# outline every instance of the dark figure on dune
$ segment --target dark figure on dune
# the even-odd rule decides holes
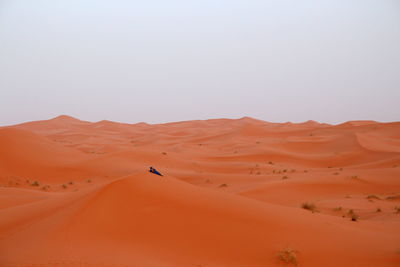
[[[164,176],[154,168],[152,167],[151,166],[149,172],[153,173],[160,176]]]

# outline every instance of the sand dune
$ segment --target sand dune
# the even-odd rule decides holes
[[[380,123],[372,121],[361,121],[332,125],[309,121],[302,123],[270,123],[247,117],[236,120],[223,119],[200,121],[190,121],[153,125],[144,123],[132,124],[103,121],[91,123],[63,115],[50,120],[31,122],[0,128],[0,266],[318,266],[400,266],[400,260],[400,174],[400,123]],[[163,173],[164,178],[147,172],[148,166],[154,166]]]

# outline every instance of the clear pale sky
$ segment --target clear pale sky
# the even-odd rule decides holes
[[[198,119],[251,117],[276,122],[316,120],[321,122],[338,123],[349,120],[400,121],[400,0],[392,0],[188,0],[104,1],[98,0],[0,0],[0,126],[34,120],[47,119],[64,113],[84,120],[95,121],[105,119],[133,123],[142,121],[153,123]]]

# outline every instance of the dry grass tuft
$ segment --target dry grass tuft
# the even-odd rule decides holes
[[[396,214],[399,214],[400,212],[400,206],[395,206],[394,209]]]
[[[400,195],[395,195],[393,196],[389,196],[385,199],[390,200],[399,200],[400,199]]]
[[[359,217],[351,208],[348,212],[348,214],[350,217],[351,221],[358,221]]]
[[[288,247],[283,250],[278,252],[277,256],[280,261],[289,264],[293,264],[294,266],[298,266],[297,255],[297,251],[291,248]]]
[[[318,211],[317,210],[315,204],[307,202],[304,203],[300,206],[304,209],[309,210],[313,213]]]
[[[374,195],[368,195],[366,198],[371,200],[372,199],[380,200],[380,198],[378,196]]]

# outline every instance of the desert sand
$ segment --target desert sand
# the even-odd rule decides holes
[[[337,125],[332,125],[309,121],[302,123],[271,123],[247,117],[240,119],[219,119],[158,124],[127,124],[108,121],[89,122],[63,115],[49,120],[31,122],[0,128],[0,266],[191,266],[195,267],[236,266],[363,266],[400,266],[400,122],[382,123],[371,121],[352,121]],[[163,173],[163,177],[147,172],[150,165]]]

